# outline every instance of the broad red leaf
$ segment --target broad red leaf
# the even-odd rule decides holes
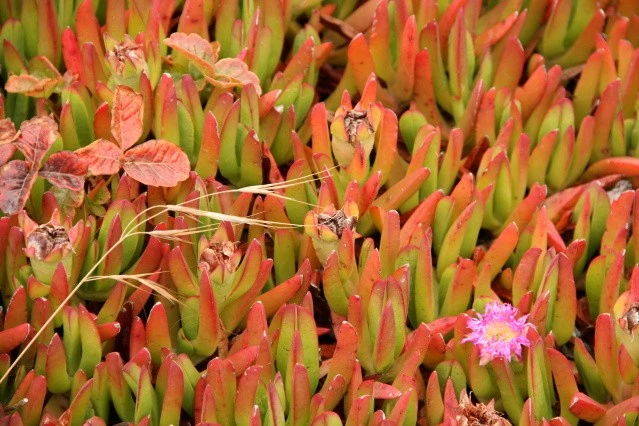
[[[17,148],[25,155],[26,160],[32,164],[35,169],[39,168],[42,160],[59,135],[58,131],[58,127],[55,121],[50,116],[36,117],[22,123],[19,136],[16,143]]]
[[[16,135],[16,131],[13,122],[9,119],[2,119],[0,122],[0,166],[6,163],[13,155],[16,149],[12,143]]]
[[[16,150],[15,146],[12,144],[2,144],[4,145],[0,145],[0,166],[4,165],[7,161],[9,161],[15,152]]]
[[[100,139],[87,146],[79,149],[74,152],[82,159],[83,159],[88,169],[88,173],[94,176],[105,175],[111,175],[117,173],[120,169],[120,162],[123,152],[118,146],[111,142],[103,139]]]
[[[124,170],[134,179],[146,185],[171,187],[182,181],[187,180],[190,170],[190,166],[188,158],[184,152],[177,146],[165,140],[150,140],[127,151],[124,155],[122,163]]]
[[[27,74],[20,75],[10,75],[5,86],[5,90],[10,93],[18,93],[33,97],[48,98],[51,94],[63,81],[63,77],[47,78],[49,77],[41,78]]]
[[[17,132],[16,132],[14,124],[10,118],[0,119],[0,145],[7,144],[12,142]]]
[[[16,213],[23,209],[29,196],[32,187],[37,176],[37,170],[32,168],[30,163],[20,160],[16,160],[8,163],[0,169],[0,210],[9,215]]]
[[[198,69],[204,76],[211,76],[215,74],[213,65],[217,61],[219,49],[219,43],[215,42],[211,43],[206,40],[199,35],[195,33],[188,34],[177,32],[164,40],[165,44],[174,50],[186,56]]]
[[[46,162],[40,171],[40,176],[46,179],[56,186],[74,191],[82,191],[84,186],[84,179],[87,174],[88,169],[87,162],[75,153],[70,151],[61,151],[51,155]]]
[[[19,93],[40,98],[48,98],[63,82],[63,77],[51,61],[44,56],[40,55],[33,58],[29,62],[26,72],[22,71],[19,75],[11,75],[6,83],[5,88],[9,93]]]
[[[115,89],[111,122],[111,132],[122,148],[125,151],[135,144],[143,132],[143,97],[127,86],[118,85]]]
[[[224,89],[247,84],[253,84],[259,96],[261,93],[261,88],[259,78],[250,70],[245,62],[236,58],[226,58],[219,61],[215,64],[215,77],[206,77],[211,84],[217,87]]]

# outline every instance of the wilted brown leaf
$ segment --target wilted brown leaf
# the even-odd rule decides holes
[[[211,76],[216,73],[213,66],[216,62],[218,57],[219,44],[215,42],[211,43],[206,40],[199,35],[195,33],[188,34],[177,32],[164,40],[165,44],[169,47],[187,57],[198,69],[204,76]]]
[[[133,146],[141,136],[143,132],[143,97],[127,86],[118,85],[115,89],[111,122],[111,132],[124,151]]]
[[[123,152],[118,146],[111,142],[103,139],[100,139],[87,146],[79,149],[74,152],[82,159],[83,159],[88,169],[88,173],[94,176],[105,175],[110,175],[116,173],[120,170],[120,162]]]
[[[58,127],[55,121],[50,116],[39,116],[31,119],[22,123],[17,141],[16,146],[25,156],[26,160],[32,164],[35,169],[38,169],[44,157],[59,135],[58,131]]]
[[[246,84],[253,84],[259,96],[261,93],[261,88],[259,80],[256,74],[250,71],[246,63],[240,59],[234,58],[226,58],[217,62],[214,67],[215,75],[212,77],[205,77],[214,86],[225,89]]]
[[[190,166],[188,158],[184,152],[177,146],[165,140],[152,140],[146,142],[131,149],[124,154],[122,165],[127,174],[136,180],[146,185],[171,187],[182,181],[187,180],[190,170]]]
[[[6,214],[14,214],[23,209],[29,196],[32,187],[37,176],[37,170],[32,168],[30,163],[20,160],[16,160],[8,163],[0,169],[0,209]]]
[[[82,191],[84,187],[84,179],[87,174],[87,163],[81,157],[74,153],[69,151],[61,151],[51,155],[46,162],[40,171],[40,176],[46,179],[56,186],[74,191]]]

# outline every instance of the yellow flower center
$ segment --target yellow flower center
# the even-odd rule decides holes
[[[514,330],[507,324],[503,322],[493,322],[486,326],[485,336],[487,340],[509,341],[515,338],[516,334]]]

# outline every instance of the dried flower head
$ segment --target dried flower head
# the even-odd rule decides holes
[[[511,424],[507,419],[503,418],[499,412],[494,409],[494,401],[489,402],[487,405],[482,403],[473,403],[465,390],[461,394],[458,407],[456,407],[456,415],[455,419],[460,426],[483,426],[487,425],[492,426],[506,426]]]
[[[326,226],[334,233],[339,237],[341,237],[343,232],[347,228],[353,231],[357,222],[357,216],[348,217],[342,208],[334,213],[322,213],[318,214],[317,220],[319,226]]]
[[[71,251],[72,247],[70,243],[70,239],[67,230],[63,227],[49,223],[38,226],[38,228],[28,235],[26,243],[27,250],[32,249],[36,259],[43,260],[52,253],[55,249],[59,248],[65,253]]]
[[[112,72],[119,77],[126,77],[134,74],[138,75],[144,71],[148,71],[148,66],[146,62],[143,46],[137,43],[129,36],[125,35],[123,41],[117,42],[109,37],[107,41],[109,45],[114,45],[111,49],[106,52],[106,59],[111,68]]]
[[[633,189],[632,184],[629,180],[625,179],[621,179],[610,189],[606,192],[611,203],[615,201],[620,198],[621,194],[625,192]]]
[[[513,356],[521,360],[522,346],[529,346],[530,342],[526,335],[527,328],[532,325],[526,322],[527,315],[516,318],[518,311],[512,305],[496,302],[491,302],[486,305],[484,314],[478,314],[477,318],[469,320],[468,325],[471,331],[461,342],[471,342],[477,346],[480,352],[480,365],[484,365],[492,360],[501,357],[510,362]]]
[[[355,229],[358,218],[358,208],[355,202],[347,200],[342,208],[338,210],[331,205],[324,208],[322,212],[310,211],[305,217],[304,221],[305,229],[305,233],[312,238],[313,245],[320,261],[324,264],[332,251],[336,250],[340,240],[346,231],[351,231],[351,235],[356,237]]]
[[[639,304],[632,304],[619,319],[619,324],[628,334],[633,334],[639,325]]]
[[[348,138],[348,142],[353,146],[357,141],[358,131],[361,125],[370,133],[374,132],[373,126],[368,118],[368,114],[367,111],[350,110],[346,112],[344,120],[344,124]]]
[[[376,103],[364,105],[358,104],[353,108],[349,98],[347,98],[335,112],[330,128],[333,154],[339,164],[345,166],[351,163],[353,157],[357,149],[361,149],[364,156],[369,157],[374,147],[376,133],[382,122],[384,113],[383,105]]]
[[[219,266],[223,267],[229,273],[233,272],[237,266],[236,252],[238,243],[227,241],[211,241],[209,247],[203,250],[200,257],[201,265],[207,270],[213,270]]]

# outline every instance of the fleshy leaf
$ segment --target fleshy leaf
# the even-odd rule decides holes
[[[52,118],[47,116],[42,116],[23,122],[20,128],[20,133],[15,146],[24,154],[27,161],[32,164],[34,168],[39,168],[42,160],[59,135],[58,130],[58,126]]]
[[[111,122],[111,132],[122,148],[125,151],[134,145],[142,135],[143,131],[143,110],[144,104],[143,97],[127,86],[117,86],[115,89]]]
[[[103,139],[100,139],[87,146],[75,151],[80,158],[84,160],[88,169],[88,173],[94,176],[105,175],[110,175],[116,173],[120,170],[120,160],[122,156],[122,151],[118,146],[111,142]]]
[[[206,76],[211,76],[215,74],[214,64],[217,60],[219,48],[219,44],[209,42],[196,33],[187,34],[178,32],[173,34],[164,40],[165,44],[172,49],[181,53],[191,60],[201,73]]]
[[[51,155],[46,162],[40,171],[40,176],[46,179],[56,186],[74,191],[82,191],[84,186],[84,178],[87,173],[87,163],[80,157],[76,153],[68,151],[61,151]]]
[[[7,214],[13,214],[19,212],[24,207],[36,178],[37,172],[27,161],[17,160],[8,163],[0,169],[0,210]]]
[[[129,176],[145,185],[171,187],[187,179],[190,171],[190,166],[188,158],[184,152],[177,146],[165,140],[151,140],[135,147],[125,153],[122,162],[123,167]]]

